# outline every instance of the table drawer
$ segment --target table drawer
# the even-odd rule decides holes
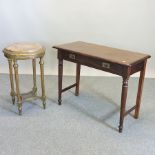
[[[63,57],[65,60],[77,63],[79,63],[86,66],[91,67],[105,71],[119,75],[122,75],[123,67],[124,66],[115,63],[106,61],[98,58],[90,57],[74,53],[70,52],[64,52],[63,55]]]

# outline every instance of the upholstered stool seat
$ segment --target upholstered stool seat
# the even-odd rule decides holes
[[[27,59],[32,58],[30,59],[42,57],[45,53],[45,49],[39,44],[35,43],[16,43],[11,45],[10,45],[4,49],[4,54],[7,58],[18,59],[18,60]]]
[[[43,101],[43,106],[45,110],[46,104],[45,88],[44,83],[44,65],[43,58],[45,54],[45,48],[40,45],[41,44],[33,43],[16,43],[11,45],[10,45],[3,50],[5,57],[8,59],[10,76],[11,92],[12,99],[13,105],[15,102],[15,97],[17,97],[17,101],[18,105],[19,115],[23,114],[22,113],[22,102],[27,99],[34,98],[34,99],[39,98]],[[33,90],[28,93],[22,94],[20,93],[19,84],[18,67],[17,60],[25,60],[28,59],[32,59],[33,73]],[[40,59],[39,64],[40,62],[40,71],[41,79],[42,95],[41,97],[37,96],[36,76],[36,75],[36,58],[38,58]],[[14,66],[15,81],[16,87],[16,91],[15,93],[14,87],[13,68]]]

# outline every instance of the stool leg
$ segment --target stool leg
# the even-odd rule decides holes
[[[36,78],[36,59],[34,59],[32,60],[33,72],[33,94],[36,95],[37,95],[37,91]]]
[[[14,87],[13,74],[12,61],[11,59],[8,59],[9,66],[10,80],[11,90],[10,94],[12,98],[12,102],[14,106],[15,103],[15,94]]]
[[[43,56],[42,58],[41,56],[40,60],[39,64],[40,62],[40,66],[41,80],[42,94],[43,107],[45,110],[46,106],[46,100],[45,91],[44,78],[44,65]]]
[[[22,115],[22,97],[20,96],[19,83],[18,69],[18,65],[16,60],[14,60],[14,66],[13,64],[14,68],[15,75],[16,89],[17,99],[18,105],[19,115]]]
[[[76,84],[75,95],[78,96],[79,96],[79,92],[80,78],[80,72],[81,66],[78,62],[76,65]]]

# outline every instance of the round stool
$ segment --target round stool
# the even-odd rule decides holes
[[[45,54],[45,50],[41,45],[34,43],[16,43],[7,47],[3,50],[4,54],[4,55],[8,60],[9,65],[10,79],[11,91],[10,96],[11,94],[13,104],[15,104],[15,97],[17,97],[17,101],[19,114],[20,116],[22,113],[22,102],[28,99],[35,99],[39,98],[42,100],[44,109],[46,108],[46,98],[45,94],[44,77],[44,63],[43,58]],[[28,59],[32,59],[33,73],[33,87],[31,92],[23,94],[20,94],[19,83],[18,67],[17,60],[25,60]],[[41,97],[37,96],[36,74],[36,58],[40,58],[39,64],[40,64],[41,83],[42,91],[42,95]],[[15,81],[16,89],[16,93],[14,90],[14,83],[13,72],[13,68],[14,67]]]

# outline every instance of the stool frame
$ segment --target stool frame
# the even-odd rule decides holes
[[[20,92],[19,83],[18,66],[17,60],[22,60],[20,59],[14,59],[8,58],[9,70],[10,80],[11,90],[10,94],[12,98],[12,103],[15,104],[15,98],[17,98],[17,102],[18,106],[19,115],[22,115],[22,103],[25,101],[33,99],[38,99],[38,98],[42,100],[43,104],[43,107],[45,110],[46,106],[46,99],[45,92],[44,75],[44,63],[43,56],[41,57],[39,57],[40,59],[39,63],[40,65],[40,69],[41,85],[42,93],[41,97],[39,96],[37,96],[37,92],[36,75],[36,58],[38,58],[38,57],[32,57],[33,76],[33,87],[31,92],[21,94]],[[14,82],[16,87],[16,93],[15,91]],[[13,70],[14,67],[14,72]],[[15,77],[12,76],[14,75]]]

